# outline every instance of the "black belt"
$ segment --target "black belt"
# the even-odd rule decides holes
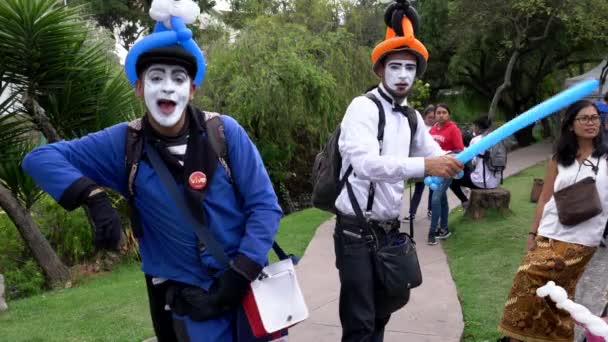
[[[378,228],[383,230],[386,232],[396,229],[400,229],[400,221],[397,219],[388,220],[384,221],[373,220],[369,219],[371,220],[367,220],[368,225],[374,228]],[[355,216],[351,216],[338,214],[337,219],[338,223],[346,225],[357,226],[361,226],[362,222]]]

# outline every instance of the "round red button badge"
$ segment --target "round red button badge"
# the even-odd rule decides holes
[[[196,190],[198,190],[202,189],[206,186],[207,182],[207,177],[203,172],[199,171],[194,171],[189,177],[189,183],[190,187]]]

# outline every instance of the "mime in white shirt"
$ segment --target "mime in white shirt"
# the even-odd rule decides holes
[[[351,102],[342,121],[339,142],[339,150],[342,157],[341,179],[350,165],[353,169],[335,203],[338,212],[335,234],[336,263],[341,280],[340,301],[340,316],[343,332],[342,341],[382,341],[385,326],[392,313],[407,303],[410,292],[396,298],[384,292],[378,287],[373,262],[373,252],[370,247],[394,243],[399,233],[398,217],[403,195],[405,179],[422,177],[428,175],[451,177],[464,168],[461,163],[441,149],[426,129],[420,113],[416,112],[418,126],[415,132],[411,132],[407,116],[399,107],[407,106],[407,96],[415,80],[424,70],[426,62],[417,51],[407,47],[400,47],[386,52],[374,65],[374,71],[383,80],[371,93],[379,100],[385,113],[384,137],[381,152],[378,137],[379,110],[376,104],[365,96],[359,96]],[[351,201],[353,194],[359,208],[365,217],[358,217]]]

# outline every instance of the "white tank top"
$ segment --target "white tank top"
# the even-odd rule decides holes
[[[576,160],[573,164],[567,167],[563,166],[558,163],[558,172],[554,186],[554,193],[587,177],[594,177],[596,181],[596,185],[602,206],[603,210],[600,214],[575,226],[568,226],[562,225],[559,221],[554,196],[545,205],[538,230],[538,235],[561,241],[579,244],[594,247],[599,246],[608,217],[608,171],[606,155],[599,158],[589,157],[587,163],[581,163]],[[589,161],[600,168],[595,176]]]

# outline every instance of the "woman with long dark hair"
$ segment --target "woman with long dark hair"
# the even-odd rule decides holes
[[[553,158],[548,162],[544,186],[537,205],[533,226],[529,232],[527,246],[528,251],[515,276],[498,329],[506,336],[498,341],[573,341],[574,323],[568,312],[557,308],[551,299],[542,299],[536,296],[536,289],[551,280],[566,290],[569,297],[573,298],[577,282],[600,242],[608,214],[608,162],[600,128],[600,116],[596,107],[590,101],[582,100],[574,103],[567,109],[562,123],[560,135]],[[597,193],[597,211],[592,211],[574,220],[567,207],[560,205],[562,198],[554,195],[561,190],[560,195],[572,188],[566,187],[583,185],[580,181],[590,177],[595,180],[595,184],[585,191],[586,200],[584,204],[589,207],[593,207],[592,197]]]

